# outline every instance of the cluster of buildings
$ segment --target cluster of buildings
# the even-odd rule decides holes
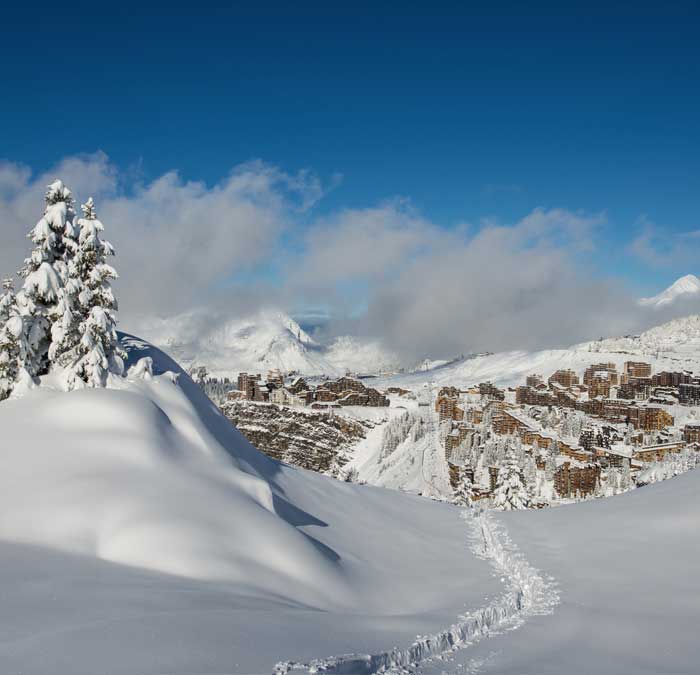
[[[614,363],[593,364],[581,376],[571,369],[558,370],[545,379],[539,375],[528,376],[524,385],[508,392],[486,382],[465,390],[445,386],[438,392],[435,407],[441,421],[449,423],[445,441],[445,455],[454,488],[474,470],[465,465],[458,449],[480,447],[492,436],[517,436],[540,470],[544,470],[547,454],[557,453],[556,468],[552,477],[556,494],[562,498],[591,495],[600,484],[601,471],[611,468],[638,471],[646,464],[664,459],[670,453],[679,453],[686,448],[700,449],[700,423],[687,424],[681,429],[674,428],[674,417],[662,405],[670,403],[693,405],[699,402],[700,379],[686,372],[662,372],[654,375],[649,363],[628,361],[619,373]],[[559,409],[580,411],[585,421],[575,439],[539,423],[537,418],[541,413],[554,410],[564,415],[571,414]],[[474,499],[489,497],[497,483],[499,467],[489,466],[490,490],[475,488]],[[538,406],[540,413],[526,406]]]
[[[329,409],[347,406],[371,406],[382,407],[390,405],[386,395],[376,389],[366,386],[361,380],[347,376],[332,380],[325,380],[316,385],[309,384],[302,376],[287,381],[279,370],[268,371],[266,380],[259,374],[239,373],[237,381],[237,389],[228,392],[229,400],[247,400],[261,402],[268,402],[283,406],[300,407],[308,406],[314,409]]]
[[[549,377],[546,383],[540,375],[531,375],[526,378],[526,384],[516,388],[516,404],[570,408],[615,423],[626,423],[645,432],[659,431],[674,424],[674,417],[658,404],[676,403],[694,405],[698,399],[690,398],[686,390],[681,393],[681,386],[697,386],[700,390],[700,378],[695,378],[688,373],[675,373],[663,372],[652,376],[650,363],[628,361],[624,365],[623,372],[619,374],[614,363],[593,364],[584,371],[582,382],[575,371],[568,369],[558,370]]]

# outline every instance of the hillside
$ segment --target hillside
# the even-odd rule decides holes
[[[342,470],[350,457],[354,445],[366,438],[367,432],[375,426],[366,420],[353,420],[341,415],[330,416],[324,412],[317,412],[249,401],[229,401],[221,406],[223,413],[254,446],[269,456],[292,465],[338,477],[342,476]]]
[[[487,563],[468,552],[468,532],[456,508],[391,491],[343,483],[281,464],[257,452],[168,357],[139,340],[125,337],[130,366],[146,356],[154,360],[154,376],[142,364],[115,389],[85,389],[68,393],[51,390],[50,381],[21,398],[0,403],[0,427],[3,431],[2,486],[0,493],[0,581],[3,587],[4,638],[0,646],[0,663],[4,672],[93,674],[109,662],[111,673],[216,672],[271,672],[276,662],[411,644],[416,634],[441,630],[466,608],[479,606],[500,588]]]
[[[468,386],[485,381],[491,381],[500,386],[515,386],[523,383],[528,374],[537,373],[548,376],[556,370],[569,368],[582,372],[589,364],[601,362],[613,362],[620,368],[625,362],[639,357],[653,365],[655,371],[687,369],[700,372],[700,316],[696,315],[674,320],[635,336],[604,339],[572,346],[567,349],[555,349],[536,351],[514,351],[468,357],[425,371],[385,378],[377,382],[377,386],[395,385],[416,389],[430,382],[441,385]]]
[[[165,672],[235,673],[300,672],[371,673],[391,667],[418,673],[466,672],[611,673],[692,672],[699,655],[694,629],[699,619],[700,589],[694,571],[700,561],[695,540],[700,511],[697,471],[620,497],[567,507],[495,516],[469,511],[388,490],[344,483],[279,463],[255,451],[170,358],[138,339],[124,338],[131,366],[140,363],[118,388],[61,392],[52,390],[50,380],[21,398],[0,403],[3,438],[0,528],[3,640],[0,644],[0,663],[7,672],[92,674],[109,662],[111,673],[154,675]],[[408,409],[378,446],[391,457],[407,438],[417,448],[435,432]],[[639,670],[639,636],[644,634],[649,668]]]
[[[695,315],[673,320],[645,331],[639,335],[605,339],[581,345],[582,348],[592,352],[613,352],[674,359],[680,362],[686,360],[690,363],[700,361],[700,316]]]
[[[613,498],[535,512],[516,512],[494,515],[494,521],[508,530],[510,540],[530,564],[553,575],[561,599],[552,616],[536,617],[517,630],[497,636],[456,654],[450,661],[420,671],[432,675],[446,672],[476,672],[496,675],[526,673],[545,675],[604,673],[608,675],[679,673],[697,673],[700,654],[696,628],[700,619],[700,583],[697,572],[700,550],[697,545],[697,532],[700,525],[700,471],[693,471],[677,478]]]

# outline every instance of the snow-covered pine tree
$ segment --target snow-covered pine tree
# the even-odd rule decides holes
[[[534,496],[537,482],[537,468],[535,459],[530,455],[525,454],[523,461],[523,473],[524,481],[530,495]]]
[[[633,486],[632,482],[630,460],[626,457],[622,460],[620,487],[622,491],[630,490]]]
[[[35,246],[30,256],[25,262],[20,274],[24,279],[23,287],[16,297],[23,318],[27,350],[25,361],[26,370],[33,376],[45,374],[50,367],[49,352],[53,322],[63,321],[59,304],[59,295],[68,275],[68,266],[77,248],[76,234],[73,223],[74,215],[72,194],[59,179],[50,184],[45,195],[45,213],[28,235]]]
[[[12,279],[3,280],[3,293],[0,297],[0,400],[8,398],[20,376],[26,354],[26,346],[24,340],[24,323],[18,307]]]
[[[506,511],[529,508],[530,500],[521,473],[516,450],[509,445],[503,461],[499,469],[497,485],[492,498],[492,505],[494,509]]]
[[[114,249],[110,243],[100,238],[100,233],[104,231],[104,227],[97,217],[93,200],[91,198],[81,206],[84,216],[76,222],[79,229],[77,250],[69,266],[69,275],[62,298],[65,302],[66,319],[53,331],[56,347],[52,352],[55,362],[67,369],[69,387],[76,386],[78,379],[90,386],[101,387],[106,385],[108,374],[122,375],[124,370],[123,353],[119,348],[116,330],[116,313],[118,306],[111,287],[111,281],[118,277],[115,269],[106,262],[107,258],[114,255]]]
[[[9,319],[10,317],[19,313],[16,296],[14,290],[14,283],[11,278],[7,278],[2,281],[3,292],[0,296],[0,328],[2,328]]]
[[[550,482],[554,483],[553,482],[555,478],[557,466],[557,456],[558,452],[547,451],[545,458],[545,479]]]
[[[474,491],[472,482],[464,472],[454,492],[454,503],[463,506],[470,506],[472,502]]]

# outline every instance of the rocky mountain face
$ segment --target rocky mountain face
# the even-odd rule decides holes
[[[343,468],[350,458],[353,446],[363,439],[369,429],[374,428],[372,422],[365,420],[350,420],[339,415],[330,415],[326,412],[303,411],[281,406],[245,401],[231,401],[223,404],[221,410],[257,449],[276,459],[292,465],[338,477],[343,477]]]

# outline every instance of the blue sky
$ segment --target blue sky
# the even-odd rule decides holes
[[[591,271],[617,276],[638,293],[653,293],[683,273],[700,271],[683,254],[683,234],[699,229],[700,180],[700,12],[697,3],[419,3],[315,4],[215,5],[205,2],[167,5],[78,3],[47,9],[15,3],[5,9],[0,53],[3,63],[3,140],[0,157],[42,171],[66,157],[103,150],[124,175],[151,180],[174,168],[185,178],[217,184],[237,165],[255,158],[291,174],[308,168],[327,186],[342,178],[314,208],[314,218],[329,217],[340,209],[370,208],[396,196],[407,197],[417,212],[445,231],[486,218],[513,224],[538,207],[607,215],[595,253],[576,254],[579,260],[590,255]],[[630,253],[629,244],[646,231],[652,243],[669,234],[673,242],[659,259]]]

